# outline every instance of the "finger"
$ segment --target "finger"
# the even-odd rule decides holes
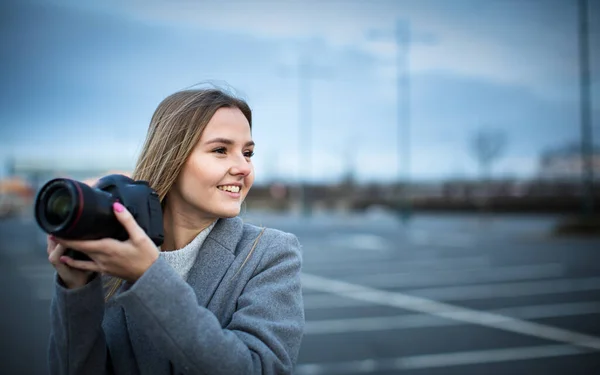
[[[47,238],[47,250],[48,256],[54,250],[57,245],[57,243],[55,240],[54,236],[50,235],[48,235]]]
[[[115,246],[118,241],[110,238],[106,238],[95,240],[71,240],[56,238],[55,240],[60,244],[66,248],[69,248],[83,252],[89,255],[90,254],[106,252],[109,249]]]
[[[75,260],[67,256],[60,256],[60,262],[69,266],[80,270],[96,272],[101,272],[99,265],[92,261],[87,261]]]
[[[128,233],[129,237],[132,242],[139,242],[145,239],[147,236],[145,232],[138,224],[135,219],[131,214],[121,203],[115,202],[113,205],[113,209],[116,217],[126,230]]]
[[[50,253],[48,258],[50,262],[54,265],[59,265],[60,263],[60,258],[63,254],[66,249],[65,247],[59,244],[57,244],[53,250]]]

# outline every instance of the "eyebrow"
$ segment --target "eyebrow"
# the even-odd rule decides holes
[[[206,144],[220,143],[223,144],[232,145],[235,143],[232,140],[224,138],[214,138],[214,139],[207,141]],[[253,141],[249,141],[245,143],[244,147],[254,146],[255,144],[255,142]]]

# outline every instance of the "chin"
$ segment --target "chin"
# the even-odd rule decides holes
[[[227,212],[219,215],[220,218],[233,218],[239,215],[240,211],[235,212],[237,213]]]
[[[239,206],[236,207],[226,208],[219,210],[218,215],[219,217],[226,218],[232,218],[237,216],[240,214],[241,210]]]

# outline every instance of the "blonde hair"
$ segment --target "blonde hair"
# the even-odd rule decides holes
[[[151,119],[145,141],[132,176],[133,180],[144,180],[156,191],[163,206],[168,193],[175,182],[187,159],[198,142],[205,128],[217,110],[221,108],[238,108],[246,118],[252,129],[252,112],[246,101],[222,90],[217,88],[207,89],[188,89],[174,93],[162,100],[156,109]],[[108,300],[116,291],[123,281],[112,276],[104,286],[109,289],[104,300]]]

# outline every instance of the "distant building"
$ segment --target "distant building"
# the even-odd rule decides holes
[[[583,165],[581,155],[581,148],[579,144],[571,144],[566,146],[550,150],[542,154],[540,158],[539,171],[539,178],[547,180],[577,180],[581,179],[583,171]],[[600,147],[594,147],[592,157],[592,167],[594,175],[594,180],[600,180]]]

